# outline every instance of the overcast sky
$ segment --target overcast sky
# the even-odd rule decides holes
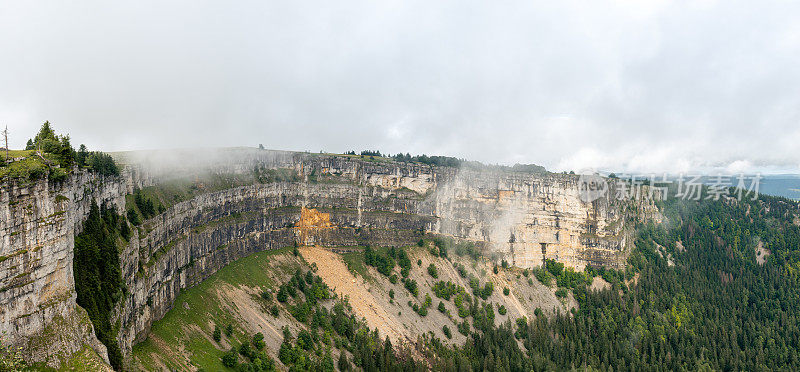
[[[686,171],[699,166],[728,166],[733,170],[770,167],[800,169],[800,4],[786,1],[615,1],[362,1],[158,1],[0,1],[0,125],[9,125],[12,147],[21,147],[45,119],[91,149],[117,150],[206,146],[264,146],[277,149],[339,152],[362,149],[447,155],[494,163],[538,163],[552,170],[600,169],[638,171]]]

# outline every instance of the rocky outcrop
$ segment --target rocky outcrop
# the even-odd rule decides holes
[[[122,274],[127,290],[113,313],[114,324],[120,324],[118,340],[126,356],[136,342],[146,337],[150,326],[170,309],[181,290],[198,283],[232,261],[258,251],[300,244],[327,246],[353,246],[366,244],[392,246],[412,244],[425,234],[434,233],[482,243],[497,261],[504,260],[521,267],[540,266],[546,257],[580,269],[588,264],[621,267],[630,237],[630,221],[651,203],[632,204],[603,198],[587,203],[580,200],[577,176],[555,174],[532,174],[433,167],[426,165],[370,161],[322,155],[237,149],[202,161],[170,162],[130,155],[124,176],[113,180],[95,178],[84,172],[75,173],[65,184],[53,185],[43,181],[30,185],[6,185],[0,201],[2,243],[0,252],[4,257],[0,285],[5,289],[0,295],[0,325],[19,346],[38,336],[60,316],[65,319],[77,313],[72,272],[72,242],[87,214],[89,201],[109,202],[124,210],[125,195],[137,187],[166,184],[175,179],[202,174],[231,174],[248,175],[267,169],[283,168],[294,175],[279,182],[257,178],[243,185],[204,193],[173,205],[141,225],[121,251]],[[77,351],[84,342],[96,343],[90,331],[87,339],[82,336],[53,338],[54,348]],[[31,356],[51,363],[58,358]]]
[[[581,270],[587,265],[606,266],[618,268],[624,266],[626,245],[630,237],[630,224],[625,220],[636,216],[625,212],[626,205],[634,201],[620,201],[607,197],[588,202],[581,201],[578,176],[559,174],[530,175],[526,174],[470,171],[462,171],[439,188],[434,195],[435,206],[434,212],[439,222],[435,229],[438,233],[487,243],[497,260],[504,260],[517,267],[532,267],[541,265],[545,259],[552,259]]]
[[[73,276],[73,236],[79,232],[86,217],[92,200],[104,201],[124,208],[125,183],[118,179],[102,179],[85,172],[76,172],[63,183],[53,184],[45,180],[29,183],[18,182],[3,184],[0,190],[0,330],[3,334],[3,341],[24,347],[31,360],[57,366],[71,353],[79,350],[86,344],[92,345],[100,355],[105,355],[105,349],[96,339],[85,311],[77,307]]]

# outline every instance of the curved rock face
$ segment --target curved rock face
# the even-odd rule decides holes
[[[120,326],[118,339],[124,354],[129,355],[132,345],[145,338],[152,323],[165,315],[182,289],[199,283],[225,265],[254,252],[299,244],[330,246],[382,245],[393,246],[413,244],[427,232],[475,241],[490,250],[492,257],[522,267],[540,266],[546,257],[580,269],[588,264],[623,267],[631,228],[628,222],[653,205],[648,203],[626,204],[605,197],[587,204],[579,199],[577,176],[554,174],[527,174],[446,168],[297,153],[236,149],[235,154],[170,166],[162,164],[157,156],[127,168],[122,178],[105,181],[79,171],[64,184],[55,186],[43,181],[28,186],[6,185],[0,198],[1,229],[0,254],[5,258],[0,264],[0,325],[15,344],[27,346],[60,316],[66,319],[77,314],[72,273],[72,241],[85,219],[91,199],[113,203],[122,212],[126,195],[136,187],[162,184],[175,177],[189,177],[200,172],[249,175],[259,170],[282,168],[297,176],[285,182],[266,181],[205,193],[173,205],[134,230],[133,236],[120,254],[127,295],[117,305],[113,321]],[[52,340],[53,348],[77,351],[84,342],[97,342],[89,331],[63,341]],[[58,358],[32,356],[56,366]]]

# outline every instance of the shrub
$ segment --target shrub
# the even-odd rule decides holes
[[[242,343],[239,348],[239,353],[244,356],[250,358],[252,354],[252,351],[249,343]]]
[[[468,320],[465,319],[463,322],[458,325],[458,329],[460,333],[466,336],[469,335],[469,330],[470,326]]]
[[[273,305],[270,309],[270,312],[273,317],[277,318],[279,314],[279,309],[277,305]]]
[[[297,344],[305,350],[310,350],[313,346],[313,339],[311,335],[308,331],[304,329],[299,332],[297,338]]]
[[[564,298],[567,296],[568,292],[569,291],[565,288],[561,287],[556,290],[555,295],[559,298]]]
[[[286,365],[288,365],[292,362],[293,356],[293,349],[290,343],[285,338],[280,347],[278,355],[279,360]]]
[[[416,281],[412,279],[405,279],[404,284],[406,289],[415,296],[417,296],[419,292],[418,287],[418,285]]]
[[[228,324],[226,327],[225,332],[226,336],[229,337],[233,334],[233,328],[232,324]]]
[[[302,301],[289,309],[292,316],[300,322],[305,323],[307,322],[310,314],[311,314],[312,310],[308,302],[302,302]]]
[[[434,278],[438,278],[438,271],[435,265],[431,263],[428,267],[427,270],[430,276],[431,276]]]
[[[253,340],[253,347],[257,350],[262,350],[265,346],[264,335],[260,332],[259,332],[254,335]]]
[[[498,313],[501,315],[505,315],[507,312],[506,306],[502,305],[498,308]]]
[[[546,262],[546,268],[553,276],[557,277],[560,275],[564,268],[564,264],[551,259],[548,259],[544,262]]]
[[[464,266],[460,264],[456,264],[456,268],[459,274],[462,278],[466,278],[467,277],[467,273],[465,268]]]
[[[141,220],[138,213],[132,208],[127,210],[127,215],[128,219],[134,226],[138,226],[141,224]]]
[[[345,352],[341,352],[340,355],[337,365],[340,371],[348,371],[350,368],[350,364],[347,359],[346,354]]]
[[[493,292],[493,283],[491,282],[487,282],[481,292],[481,296],[485,301]]]
[[[213,333],[213,337],[214,341],[219,342],[220,342],[221,338],[221,332],[220,328],[216,325],[215,325]]]
[[[236,350],[232,348],[222,356],[222,364],[228,368],[232,368],[236,367],[238,360],[238,356]]]
[[[281,285],[277,294],[276,297],[279,302],[284,303],[288,300],[288,289],[287,291],[286,285]]]
[[[290,297],[295,298],[297,295],[297,288],[290,283],[287,285],[285,285],[286,290]],[[301,283],[302,283],[302,281],[298,282]]]
[[[451,297],[462,289],[451,282],[437,281],[432,288],[432,290],[437,297],[447,300],[449,300]]]
[[[534,270],[534,275],[537,279],[538,281],[544,285],[549,286],[551,281],[551,277],[549,273],[546,269],[542,268],[538,268]]]
[[[507,296],[510,294],[510,291],[508,287],[504,287],[503,292],[504,295]]]
[[[124,218],[122,218],[120,224],[120,234],[126,241],[130,240],[131,235],[131,231],[129,226],[127,222]]]
[[[437,309],[438,309],[439,312],[444,313],[446,312],[446,308],[443,302],[441,301],[440,301]]]
[[[364,261],[367,265],[375,267],[380,273],[386,276],[389,276],[395,265],[395,261],[389,256],[383,255],[377,252],[369,246],[366,246],[364,250]]]
[[[452,335],[451,331],[447,325],[443,325],[442,330],[445,336],[449,339],[453,338],[452,337]]]

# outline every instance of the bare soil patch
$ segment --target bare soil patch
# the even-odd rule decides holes
[[[367,289],[369,285],[363,279],[354,277],[350,272],[341,257],[335,253],[318,247],[307,246],[300,249],[301,255],[311,264],[316,264],[318,275],[338,294],[343,297],[347,296],[353,309],[358,315],[363,316],[370,328],[377,328],[382,336],[387,336],[394,341],[406,340],[412,342],[413,336],[398,320],[384,309]]]
[[[759,241],[757,246],[756,249],[756,258],[757,262],[759,265],[763,265],[766,261],[768,256],[771,255],[771,251],[769,249],[765,248],[762,241]]]
[[[611,288],[611,284],[606,281],[601,277],[597,276],[598,277],[594,277],[592,282],[590,288],[593,291],[600,291],[604,290],[609,289]]]

